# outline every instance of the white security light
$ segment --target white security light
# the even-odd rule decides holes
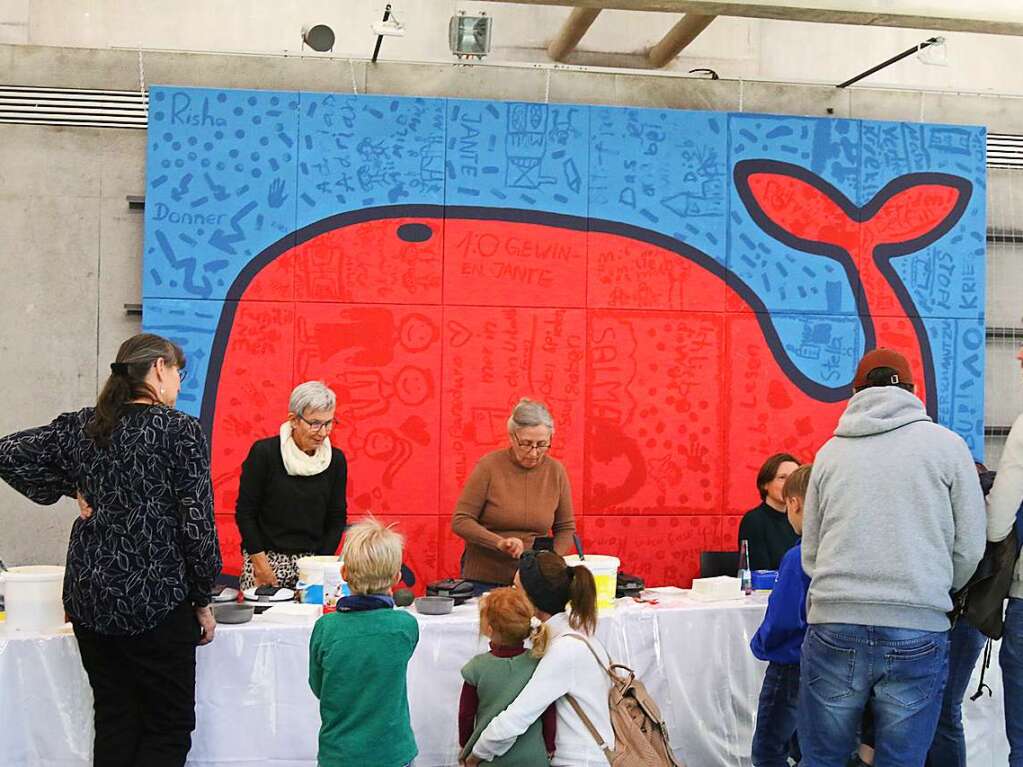
[[[480,60],[490,52],[492,19],[483,13],[477,16],[467,16],[464,11],[450,18],[449,27],[449,46],[452,53],[459,58],[467,58],[474,57]]]

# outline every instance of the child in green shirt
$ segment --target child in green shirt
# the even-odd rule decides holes
[[[403,537],[370,518],[349,528],[342,551],[342,576],[349,585],[352,595],[339,600],[336,612],[322,616],[315,625],[310,642],[309,686],[320,701],[321,726],[319,736],[318,762],[321,767],[352,767],[357,764],[378,767],[404,767],[418,754],[410,722],[406,680],[407,666],[419,639],[417,620],[406,612],[395,610],[390,588],[400,579]]]
[[[459,705],[459,742],[462,747],[460,759],[464,760],[470,755],[477,739],[492,719],[514,701],[531,678],[539,660],[524,648],[524,640],[529,636],[534,609],[522,592],[512,588],[500,588],[483,595],[480,604],[480,632],[490,638],[490,651],[473,657],[461,670],[464,682]],[[546,767],[555,748],[556,713],[553,705],[515,741],[511,749],[487,764],[504,767]]]

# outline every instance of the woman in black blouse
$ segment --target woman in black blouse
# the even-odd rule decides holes
[[[240,582],[243,589],[264,585],[294,588],[298,575],[297,560],[304,556],[336,554],[346,520],[347,463],[343,451],[332,447],[329,438],[333,426],[336,401],[334,393],[322,382],[310,381],[295,387],[290,398],[288,419],[282,424],[279,435],[256,441],[243,464],[236,508],[236,521],[242,537],[243,569]]]
[[[65,609],[73,625],[85,670],[93,690],[95,723],[94,765],[184,766],[195,724],[195,646],[213,641],[215,623],[209,606],[211,587],[222,565],[213,514],[207,440],[197,420],[173,408],[184,375],[185,357],[178,345],[153,334],[139,334],[123,342],[95,407],[61,415],[50,424],[0,438],[0,476],[16,490],[39,504],[53,504],[63,496],[78,498],[84,511],[71,530],[63,592]]]

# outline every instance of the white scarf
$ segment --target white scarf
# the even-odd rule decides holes
[[[297,446],[292,436],[292,426],[290,421],[286,421],[281,425],[280,434],[281,455],[287,474],[291,476],[312,476],[323,472],[329,467],[332,456],[332,449],[329,439],[325,439],[313,455],[309,455]]]

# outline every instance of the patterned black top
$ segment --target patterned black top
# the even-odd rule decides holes
[[[213,513],[207,440],[196,418],[163,406],[129,405],[112,435],[110,447],[101,448],[83,431],[92,415],[92,408],[61,415],[48,425],[0,438],[0,476],[21,494],[38,503],[48,505],[79,490],[95,512],[89,520],[76,519],[71,531],[64,585],[64,607],[74,621],[105,635],[134,635],[154,627],[186,599],[197,605],[208,605],[211,588],[222,564]]]

